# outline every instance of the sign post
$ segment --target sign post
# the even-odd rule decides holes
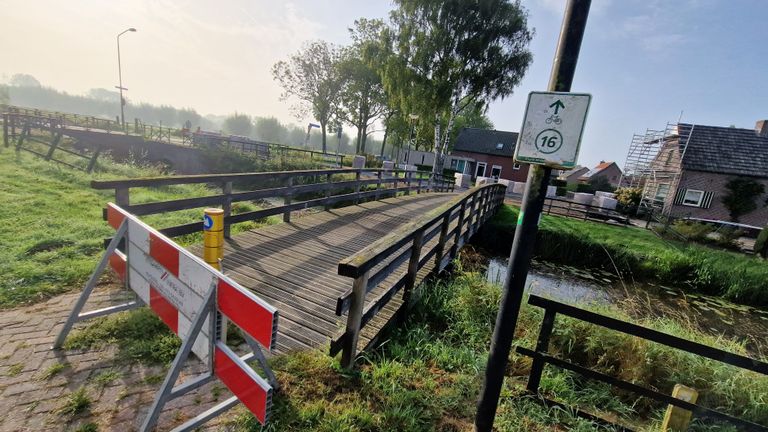
[[[503,383],[508,359],[520,309],[532,253],[534,248],[540,215],[542,210],[552,168],[559,165],[549,163],[548,159],[564,154],[565,150],[572,148],[572,143],[565,141],[568,134],[559,126],[565,126],[565,117],[570,103],[560,97],[560,103],[552,99],[544,112],[536,114],[531,118],[544,119],[544,127],[535,128],[532,123],[525,142],[529,145],[521,156],[540,159],[531,165],[513,242],[501,302],[492,337],[489,356],[475,420],[475,430],[479,432],[491,432]],[[571,86],[590,6],[592,0],[569,0],[567,3],[549,84],[550,92],[569,92]],[[518,146],[519,153],[523,137],[521,130]],[[538,149],[535,141],[537,137],[541,140]],[[540,107],[538,98],[533,106]],[[578,152],[578,142],[575,148]]]

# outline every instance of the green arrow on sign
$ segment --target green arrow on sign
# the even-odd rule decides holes
[[[559,109],[563,108],[564,110],[565,106],[559,98],[558,100],[553,103],[550,105],[549,106],[550,108],[554,107],[556,109],[555,110],[554,114],[558,114]]]

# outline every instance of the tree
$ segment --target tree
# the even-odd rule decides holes
[[[7,86],[1,85],[0,86],[0,105],[3,104],[8,104],[10,103],[10,99],[8,90]]]
[[[303,118],[308,108],[321,126],[323,153],[327,150],[326,142],[327,128],[330,122],[338,113],[340,108],[342,88],[344,84],[338,68],[341,53],[340,49],[333,45],[323,41],[315,41],[305,44],[303,48],[293,55],[286,61],[280,61],[273,66],[272,71],[274,79],[278,81],[283,88],[282,100],[286,100],[290,97],[296,97],[300,102],[299,106],[294,107],[298,118]]]
[[[380,44],[384,23],[380,20],[369,20],[363,18],[355,21],[355,27],[349,30],[353,42],[352,46],[344,50],[339,67],[344,82],[344,86],[341,94],[343,107],[342,112],[345,121],[357,129],[356,153],[365,153],[365,147],[370,128],[377,119],[381,117],[387,107],[385,93],[378,70],[381,65],[380,61],[383,50]]]
[[[454,143],[459,133],[463,128],[467,127],[485,129],[494,129],[494,124],[486,114],[487,112],[487,106],[480,104],[471,104],[460,113],[457,115],[450,133],[450,143]]]
[[[14,74],[11,78],[9,82],[11,86],[24,87],[35,87],[40,88],[41,84],[36,78],[31,75],[27,74]]]
[[[765,186],[751,178],[737,177],[729,180],[725,186],[728,192],[721,200],[723,204],[729,211],[732,222],[738,222],[739,217],[756,209],[757,205],[756,201],[757,197],[765,192]]]
[[[280,143],[287,139],[288,129],[280,123],[278,119],[273,117],[256,117],[254,120],[254,138],[267,142]]]
[[[225,133],[229,134],[249,137],[252,133],[253,124],[250,117],[244,114],[239,114],[236,112],[225,119],[223,123],[223,129]]]
[[[390,15],[392,27],[383,33],[384,46],[390,47],[392,51],[383,70],[384,87],[395,99],[403,112],[417,113],[423,121],[432,121],[434,130],[435,173],[442,172],[444,157],[456,117],[467,107],[473,104],[483,106],[490,101],[508,96],[519,83],[533,58],[527,46],[533,36],[527,28],[527,15],[518,1],[500,0],[450,0],[439,2],[428,0],[395,0],[396,8]]]

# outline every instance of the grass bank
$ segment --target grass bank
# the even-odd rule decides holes
[[[106,157],[100,160],[101,173],[91,175],[47,162],[26,153],[17,153],[11,149],[0,149],[0,170],[4,175],[0,188],[0,201],[3,205],[3,225],[0,234],[0,308],[38,301],[68,290],[81,287],[92,271],[102,252],[102,240],[114,232],[102,219],[101,209],[114,198],[112,191],[99,191],[90,188],[90,180],[160,175],[154,168],[112,163]],[[184,185],[149,189],[134,188],[131,193],[132,203],[137,203],[213,194],[205,185]],[[201,208],[144,217],[143,219],[154,227],[165,227],[192,221],[201,217]],[[191,235],[179,240],[185,243],[197,241],[201,236]],[[251,228],[254,224],[245,223],[233,226],[235,231]],[[236,210],[243,211],[255,209],[251,204],[240,204]]]
[[[317,351],[298,353],[274,359],[273,364],[283,388],[276,395],[272,421],[267,431],[391,431],[471,431],[476,402],[500,294],[499,287],[488,284],[480,273],[464,272],[452,281],[432,283],[423,290],[423,297],[406,324],[376,351],[368,354],[356,372],[351,374],[339,369],[338,362]],[[753,421],[768,424],[768,377],[747,372],[571,319],[559,316],[550,346],[558,356],[669,394],[676,382],[699,389],[701,403]],[[639,430],[658,430],[664,407],[597,383],[590,382],[554,368],[546,367],[541,389],[548,397],[630,425]],[[523,391],[531,361],[512,353],[496,423],[497,430],[516,431],[606,430],[560,409],[546,409]],[[648,327],[743,354],[743,346],[695,332],[690,326],[669,320],[654,319],[637,322]],[[533,348],[543,313],[537,308],[524,306],[516,338],[518,344]],[[261,428],[250,415],[243,413],[230,421],[237,431],[257,431]],[[693,430],[731,430],[727,426],[696,423]],[[599,310],[621,319],[630,319],[621,312]]]
[[[653,280],[665,284],[675,285],[711,295],[718,295],[735,302],[760,306],[768,306],[768,263],[760,258],[723,250],[718,250],[695,244],[684,244],[662,239],[647,230],[629,227],[622,227],[552,215],[542,215],[535,253],[539,259],[579,266],[603,268],[613,272],[616,267],[626,278]],[[519,210],[510,206],[504,206],[496,216],[484,228],[480,240],[485,245],[511,245]]]

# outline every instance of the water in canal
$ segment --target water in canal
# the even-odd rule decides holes
[[[534,294],[571,304],[582,305],[596,304],[619,307],[633,316],[667,317],[685,320],[703,332],[743,340],[750,354],[768,358],[768,311],[726,301],[716,297],[687,293],[678,288],[619,279],[615,274],[602,270],[590,270],[543,262],[534,262],[528,278],[527,289]],[[502,284],[506,276],[507,258],[496,257],[488,259],[486,275],[490,282]]]

